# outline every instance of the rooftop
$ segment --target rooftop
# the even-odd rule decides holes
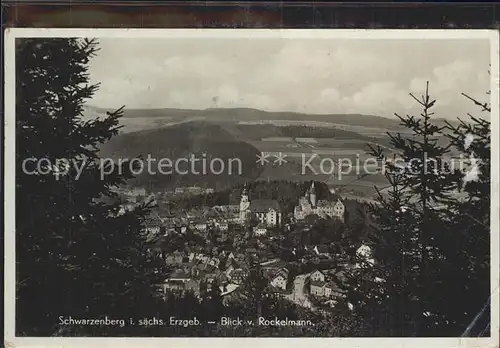
[[[171,279],[168,281],[175,279],[190,279],[191,277],[185,273],[181,271],[177,271],[173,273],[172,273],[169,279]]]
[[[311,281],[310,284],[311,286],[322,287],[326,285],[328,283],[324,281]]]
[[[315,252],[317,250],[318,253],[329,253],[329,250],[327,246],[323,245],[318,245],[314,248]]]

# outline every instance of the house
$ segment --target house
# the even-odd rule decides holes
[[[250,210],[257,218],[260,222],[268,226],[272,226],[281,225],[282,219],[282,213],[279,205],[276,200],[254,200],[250,202]]]
[[[235,268],[236,267],[232,265],[234,264],[229,264],[231,265],[227,266],[225,271],[224,272],[228,277],[233,271]]]
[[[239,222],[240,216],[240,209],[239,205],[226,205],[224,206],[216,206],[212,207],[212,211],[217,213],[217,216],[221,217],[229,221],[234,222]]]
[[[196,280],[188,278],[190,279],[167,279],[162,287],[165,294],[167,291],[182,292],[190,291],[197,295],[199,294],[199,282]]]
[[[289,271],[285,268],[280,268],[271,278],[270,285],[276,288],[283,289],[281,290],[286,290],[287,285],[288,281]]]
[[[125,213],[133,211],[134,207],[134,204],[127,203],[129,204],[123,204],[120,208],[118,214],[119,215],[124,215]]]
[[[315,292],[316,296],[318,296],[328,298],[332,298],[345,297],[345,291],[338,287],[336,283],[332,281],[327,281],[329,282],[321,282],[317,284],[316,285],[314,291],[311,287],[311,294]]]
[[[184,289],[184,283],[183,281],[175,280],[167,280],[162,286],[164,294],[165,293],[169,291],[183,291]]]
[[[262,223],[259,223],[256,227],[255,226],[253,230],[256,237],[257,236],[262,236],[266,235],[267,231],[267,230],[266,226]]]
[[[373,265],[375,264],[375,260],[373,257],[373,253],[370,247],[366,245],[362,245],[357,249],[356,254],[358,257],[363,259],[364,263],[362,264],[356,264],[355,267],[358,268],[368,265],[372,266]]]
[[[326,278],[324,273],[319,270],[315,270],[317,271],[312,272],[310,276],[311,281],[314,282],[325,282],[325,278]]]
[[[286,290],[287,284],[288,279],[282,274],[278,274],[273,277],[270,283],[270,285],[276,288],[283,289],[281,290]]]
[[[259,222],[268,226],[274,226],[281,225],[282,221],[282,213],[279,204],[276,200],[266,200],[262,199],[258,200],[250,200],[248,191],[246,187],[245,187],[242,192],[239,209],[240,222],[243,224],[250,220],[251,216],[256,217]]]
[[[330,257],[330,253],[327,246],[322,245],[318,245],[312,250],[319,256],[323,256]]]
[[[200,194],[204,191],[201,187],[195,186],[190,186],[192,187],[187,187],[186,190],[189,194],[195,195]]]
[[[195,227],[195,229],[201,232],[203,232],[207,230],[207,223],[205,222],[200,222],[196,223],[194,227]]]
[[[132,196],[146,196],[147,192],[146,192],[145,188],[135,187],[131,188],[127,191],[126,194]]]
[[[328,298],[332,296],[333,294],[334,289],[338,289],[338,287],[332,282],[328,282],[324,285],[323,289],[323,293],[324,297],[328,297]]]
[[[212,258],[208,261],[208,264],[217,268],[219,267],[220,261],[218,258],[214,257]]]
[[[335,298],[336,297],[346,297],[346,291],[340,288],[335,282],[331,281],[329,281],[325,289],[325,294],[329,293],[328,294],[328,296],[331,297]]]
[[[336,283],[332,281],[311,281],[310,290],[311,295],[328,298],[335,297],[339,297],[344,296],[344,291],[338,287]]]
[[[150,215],[145,218],[143,230],[144,233],[149,236],[156,236],[160,234],[161,228],[163,222],[158,216],[152,215]]]
[[[330,298],[334,293],[339,292],[340,292],[340,290],[337,286],[337,285],[332,282],[319,281],[315,282],[311,281],[310,291],[311,295],[322,297]]]
[[[288,277],[288,269],[284,267],[286,266],[286,262],[279,260],[274,259],[266,262],[262,262],[261,264],[263,275],[268,278],[272,278],[273,277],[280,272],[287,275]]]
[[[205,264],[205,265],[208,264],[211,258],[208,256],[204,254],[197,254],[195,257],[195,259],[198,263]]]
[[[345,271],[337,271],[339,272],[335,272],[334,277],[335,280],[341,283],[345,283],[348,279],[348,278],[344,272]]]
[[[228,276],[231,280],[232,283],[238,284],[242,284],[244,281],[248,276],[248,271],[242,268],[237,268],[228,274]]]
[[[190,280],[191,280],[191,276],[181,271],[175,271],[177,272],[173,272],[167,280],[168,281],[175,281],[186,282]]]
[[[372,255],[372,251],[370,247],[366,245],[361,245],[357,250],[356,252],[357,256],[364,257],[369,257]]]
[[[176,251],[175,253],[169,254],[165,256],[165,260],[166,264],[171,264],[169,265],[176,264],[182,264],[183,262],[184,254],[180,252]]]
[[[224,231],[228,231],[229,227],[229,223],[228,225],[227,221],[216,221],[215,223],[215,227],[221,231],[224,232]]]
[[[196,219],[200,219],[204,217],[204,210],[200,208],[194,208],[185,212],[185,215],[187,219],[191,220]]]
[[[184,283],[184,291],[190,291],[194,293],[197,297],[199,295],[200,289],[199,281],[198,281],[194,279],[190,279],[190,280]]]
[[[324,296],[324,288],[326,284],[326,282],[324,281],[311,281],[310,284],[310,294],[316,296]]]

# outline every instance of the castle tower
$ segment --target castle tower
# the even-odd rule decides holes
[[[311,204],[313,208],[316,208],[317,200],[316,193],[314,185],[314,181],[313,181],[310,188],[309,193],[309,197]]]

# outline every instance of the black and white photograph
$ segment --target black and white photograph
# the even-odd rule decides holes
[[[13,346],[99,346],[99,341],[129,346],[193,345],[191,338],[217,338],[217,345],[256,344],[251,338],[291,338],[286,345],[306,346],[310,337],[328,338],[319,345],[371,346],[493,347],[499,345],[499,33],[485,30],[387,30],[50,29],[40,30],[15,28],[5,33],[5,264],[5,342]],[[258,340],[260,345],[280,345],[285,341]]]

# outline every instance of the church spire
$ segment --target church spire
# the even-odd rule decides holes
[[[242,191],[240,203],[240,221],[244,224],[247,220],[248,216],[250,207],[250,203],[248,193],[247,187],[246,182]]]

